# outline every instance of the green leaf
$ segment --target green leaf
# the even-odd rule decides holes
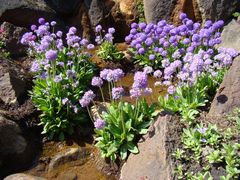
[[[134,154],[138,153],[139,151],[137,147],[137,145],[136,147],[133,143],[129,142],[126,144],[126,145],[129,151]]]

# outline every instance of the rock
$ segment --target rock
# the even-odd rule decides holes
[[[68,162],[74,161],[80,159],[84,159],[91,153],[86,150],[87,149],[81,148],[70,148],[65,152],[61,152],[52,158],[52,160],[50,161],[48,170],[50,171]]]
[[[142,139],[138,144],[139,154],[133,155],[135,154],[130,154],[127,161],[123,166],[121,171],[121,175],[120,180],[129,180],[144,179],[155,180],[164,179],[168,180],[173,178],[173,173],[172,162],[170,157],[172,152],[170,152],[176,144],[176,140],[179,139],[179,133],[178,135],[175,126],[180,122],[173,122],[174,117],[167,115],[165,116],[159,116],[155,123],[149,128],[149,133],[145,135]],[[175,136],[172,134],[176,133]]]
[[[177,0],[143,0],[144,4],[144,11],[146,20],[148,23],[153,22],[151,23],[156,23],[160,20],[164,19],[166,20],[170,20],[171,14],[174,9],[175,6],[177,2]]]
[[[96,0],[92,0],[90,5],[89,12],[88,10],[90,21],[93,27],[94,27],[102,22],[105,15],[105,10],[104,3],[102,1]]]
[[[227,48],[232,48],[240,52],[240,40],[239,36],[240,32],[240,22],[233,19],[230,23],[226,25],[223,29],[221,37],[222,41],[220,45],[219,46]]]
[[[61,173],[58,177],[58,179],[67,180],[77,180],[78,178],[77,174],[73,172],[69,171]]]
[[[0,117],[0,157],[3,157],[9,154],[21,154],[25,149],[27,145],[26,141],[22,135],[21,136],[21,131],[19,127],[16,123],[1,116]]]
[[[213,101],[212,102],[209,113],[208,112],[208,117],[222,116],[229,113],[236,107],[240,106],[240,79],[240,58],[238,55],[238,57],[234,59],[233,63],[229,70],[225,75],[223,81],[220,86],[218,91],[215,96]]]
[[[187,13],[188,17],[194,20],[195,21],[200,21],[211,20],[215,21],[221,19],[226,21],[230,19],[232,17],[232,13],[237,12],[235,11],[239,10],[240,5],[240,1],[236,0],[177,0],[169,0],[171,1],[165,0],[144,0],[144,8],[146,20],[147,22],[151,22],[155,23],[163,19],[174,22],[175,23],[179,23],[179,19],[178,19],[180,12],[184,12]]]
[[[20,41],[21,38],[24,33],[28,31],[26,28],[19,27],[15,26],[14,25],[7,22],[4,22],[0,27],[3,31],[3,33],[0,33],[0,39],[4,39],[4,41],[6,44],[6,51],[9,52],[12,57],[16,57],[21,56],[26,54],[26,47],[21,44]]]
[[[27,81],[28,81],[22,69],[12,63],[11,63],[6,60],[1,60],[0,58],[0,101],[2,101],[6,104],[19,104],[23,103],[26,97],[27,93]]]
[[[197,0],[197,1],[202,18],[204,20],[210,19],[215,21],[220,19],[225,20],[225,21],[230,19],[232,16],[232,14],[238,10],[239,10],[240,5],[240,1],[238,0]]]
[[[17,174],[13,174],[8,176],[3,179],[6,180],[45,180],[45,178],[43,178],[39,177],[26,174],[22,173],[15,173]]]
[[[53,9],[58,13],[64,15],[76,15],[78,11],[80,6],[83,2],[83,0],[67,0],[69,1],[63,0],[46,0],[46,3]]]
[[[37,23],[37,20],[41,17],[42,17],[48,20],[54,20],[59,21],[59,20],[55,11],[50,8],[43,0],[20,0],[22,1],[16,0],[10,0],[12,1],[6,0],[1,0],[0,3],[0,24],[5,21],[14,24],[14,25],[28,28],[33,24]]]

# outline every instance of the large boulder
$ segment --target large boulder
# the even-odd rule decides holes
[[[227,48],[233,48],[238,51],[240,52],[240,36],[239,38],[240,30],[240,21],[233,19],[230,23],[226,25],[223,29],[221,36],[222,41],[220,45],[219,46]]]
[[[174,0],[144,0],[144,4],[145,14],[147,22],[151,22],[155,23],[162,19],[172,21],[175,23],[179,23],[178,17],[180,12],[184,12],[187,13],[190,18],[194,20],[200,21],[204,21],[209,19],[214,21],[219,19],[228,20],[232,17],[232,14],[240,9],[240,1],[238,0],[178,0],[180,1]]]
[[[223,81],[220,86],[218,91],[215,96],[213,101],[212,102],[210,110],[208,115],[209,117],[222,116],[231,112],[235,107],[239,107],[240,105],[240,57],[238,56],[233,62],[232,66],[229,70],[225,75]]]
[[[28,83],[29,79],[28,80],[27,76],[20,67],[13,63],[9,62],[10,61],[0,59],[0,101],[4,102],[6,104],[10,104],[8,105],[15,104],[22,104],[27,98]]]
[[[18,27],[13,25],[13,24],[6,22],[4,22],[0,27],[0,29],[4,32],[0,33],[0,39],[3,39],[5,43],[5,45],[6,51],[10,53],[11,57],[18,57],[26,54],[26,47],[21,44],[20,40],[23,34],[28,31],[26,28]]]
[[[164,116],[159,116],[158,118],[150,128],[148,134],[146,134],[138,144],[139,154],[133,155],[135,154],[130,154],[127,161],[123,166],[121,171],[121,175],[120,180],[131,180],[142,179],[157,180],[161,179],[166,180],[174,178],[173,170],[173,166],[171,158],[171,152],[173,149],[173,147],[179,139],[179,136],[177,132],[179,132],[178,128],[175,126],[179,123],[173,122],[177,120],[173,116],[168,115]]]
[[[5,22],[3,21],[9,22],[17,26],[25,27],[29,28],[31,24],[35,24],[40,17],[43,17],[48,20],[58,20],[56,12],[49,7],[43,0],[10,0],[12,1],[6,0],[1,0],[0,3],[0,23]]]

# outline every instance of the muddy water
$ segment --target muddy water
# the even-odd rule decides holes
[[[64,142],[55,142],[51,141],[44,144],[42,153],[35,167],[32,168],[24,173],[25,173],[53,180],[77,179],[82,180],[114,180],[117,178],[113,176],[108,176],[102,172],[97,168],[98,159],[99,159],[98,153],[96,147],[92,144],[86,144],[79,146],[79,144],[75,142],[68,143]],[[64,163],[53,170],[49,170],[48,165],[52,158],[56,155],[60,153],[65,152],[71,148],[78,148],[80,147],[85,154],[77,160]]]

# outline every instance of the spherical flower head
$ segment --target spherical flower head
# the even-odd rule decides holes
[[[45,58],[48,60],[52,61],[57,59],[57,51],[55,50],[48,50],[45,54]]]
[[[120,80],[120,79],[124,77],[125,74],[124,73],[122,69],[119,68],[117,69],[112,70],[113,76],[114,77],[113,81],[116,82]]]
[[[145,42],[145,43],[147,46],[151,46],[153,43],[153,42],[152,38],[147,38]]]
[[[100,119],[97,119],[94,123],[94,127],[98,130],[100,130],[104,128],[106,124],[106,122],[102,119],[98,118]]]
[[[145,52],[144,48],[139,48],[138,51],[138,53],[142,55],[142,54],[146,53]]]
[[[91,85],[94,86],[101,87],[103,85],[103,81],[100,77],[96,77],[96,76],[92,78]]]
[[[96,32],[98,33],[102,31],[102,26],[101,25],[97,25],[95,29]]]
[[[188,45],[190,42],[191,41],[187,38],[186,37],[183,41],[184,46],[185,45]]]
[[[64,105],[70,100],[68,98],[64,98],[63,100],[62,98],[62,104]]]
[[[134,22],[131,24],[131,28],[133,28],[137,29],[138,28],[138,24]]]
[[[61,38],[63,33],[61,32],[63,31],[57,31],[56,36],[57,34],[57,37]]]
[[[108,29],[108,33],[113,34],[115,33],[115,29],[113,27]]]
[[[44,25],[45,23],[45,19],[43,18],[39,18],[38,20],[39,24]]]
[[[88,44],[87,47],[87,49],[92,50],[96,47],[92,44]]]
[[[78,31],[77,30],[75,27],[70,27],[69,30],[69,32],[67,33],[74,34]]]
[[[106,41],[112,42],[113,41],[113,37],[112,34],[108,33],[107,34],[106,33],[104,37]]]
[[[35,37],[32,32],[27,32],[24,34],[23,35],[21,39],[21,44],[25,45],[29,45],[28,44],[36,39],[36,35]]]
[[[137,100],[140,96],[141,97],[142,94],[141,89],[137,88],[132,88],[130,91],[130,97],[132,98],[136,98]]]
[[[91,101],[85,97],[83,97],[83,98],[79,100],[79,104],[80,102],[81,107],[85,107],[89,106],[89,105]]]
[[[40,68],[38,61],[33,61],[31,68],[31,71],[33,72],[37,72],[41,69]]]
[[[139,22],[139,27],[142,31],[143,30],[146,28],[146,23],[142,22],[140,24]]]
[[[155,78],[161,78],[162,74],[161,70],[156,70],[153,74]]]
[[[112,88],[112,98],[115,100],[119,99],[123,96],[124,90],[122,87],[114,87],[116,88]]]
[[[192,41],[194,42],[198,42],[201,41],[201,37],[197,34],[194,34],[192,37]]]
[[[172,94],[171,95],[175,93],[176,89],[175,86],[172,85],[168,87],[167,90],[168,94]]]
[[[107,75],[113,70],[109,69],[105,69],[100,72],[100,77],[105,80],[107,80]]]
[[[148,88],[150,87],[146,88],[143,90],[143,91],[146,96],[147,96],[151,95],[153,91],[152,88]]]
[[[31,25],[31,30],[34,31],[38,28],[37,27],[36,25]]]
[[[181,21],[182,21],[187,18],[187,17],[186,13],[180,13],[179,18]]]
[[[62,81],[62,76],[61,75],[57,75],[56,77],[55,75],[54,82],[58,83]]]
[[[143,72],[147,74],[149,74],[153,72],[153,68],[151,66],[148,66],[144,67],[144,68]]]
[[[57,24],[56,21],[52,21],[50,24],[52,25],[50,26],[55,26]]]
[[[139,88],[143,89],[147,87],[148,85],[148,81],[147,77],[148,78],[146,73],[144,72],[139,71],[135,73],[134,78],[133,88]]]
[[[205,28],[208,28],[212,26],[212,21],[211,20],[207,20],[204,25]]]
[[[89,99],[90,101],[94,99],[96,96],[92,90],[89,90],[85,92],[83,97]]]
[[[155,55],[154,54],[150,54],[149,56],[149,60],[154,60],[155,59]]]
[[[86,46],[88,44],[88,40],[84,38],[80,41],[80,43],[81,45]]]

